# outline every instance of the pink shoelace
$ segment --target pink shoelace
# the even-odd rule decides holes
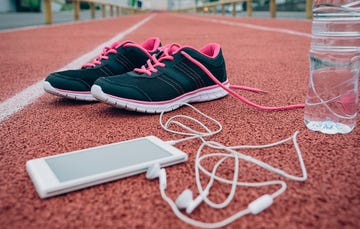
[[[185,56],[188,59],[199,67],[218,85],[230,94],[244,103],[255,108],[262,110],[267,110],[271,111],[278,110],[286,110],[304,108],[305,106],[304,104],[300,104],[281,106],[270,107],[266,106],[259,105],[251,101],[240,95],[232,89],[241,89],[256,92],[266,92],[262,90],[255,88],[251,88],[244,86],[236,85],[232,85],[228,88],[217,79],[207,68],[198,61],[191,57],[190,55],[183,51],[181,51],[181,54]]]
[[[145,49],[145,48],[138,44],[134,43],[130,41],[126,41],[122,43],[115,42],[110,46],[108,46],[104,47],[101,54],[99,55],[91,62],[83,65],[82,68],[93,67],[94,67],[101,64],[101,60],[105,59],[105,60],[109,59],[109,54],[117,54],[117,50],[116,49],[121,46],[126,47],[132,46],[142,50],[145,54],[147,54],[149,58],[153,58],[152,57],[149,53],[149,51]]]
[[[103,48],[102,53],[95,58],[92,62],[82,65],[82,68],[94,67],[101,64],[101,60],[106,59],[106,60],[110,58],[108,56],[110,53],[117,54],[117,52],[116,48],[117,48],[122,45],[117,42],[114,42],[111,46],[107,46]]]
[[[193,63],[202,69],[215,83],[234,97],[246,104],[252,107],[262,110],[274,111],[277,110],[287,110],[303,108],[306,106],[304,104],[300,104],[281,106],[277,106],[271,107],[259,105],[247,99],[236,92],[232,89],[237,89],[249,91],[259,93],[265,93],[267,92],[257,88],[239,85],[231,85],[228,87],[217,79],[205,66],[185,52],[186,51],[180,51],[181,54]],[[152,72],[156,73],[157,71],[156,66],[165,67],[165,64],[161,62],[164,60],[173,60],[174,58],[172,55],[176,53],[181,49],[180,45],[176,44],[170,44],[172,45],[164,46],[162,49],[163,54],[158,58],[154,54],[147,62],[147,66],[143,65],[141,68],[137,68],[133,71],[140,73],[144,73],[150,76]]]
[[[161,57],[157,57],[157,53],[151,56],[150,54],[150,58],[147,60],[146,65],[144,65],[140,68],[135,68],[134,71],[141,74],[146,74],[151,77],[152,72],[156,73],[158,70],[154,67],[161,66],[159,67],[163,67],[167,66],[161,61],[168,60],[172,60],[175,58],[171,55],[174,54],[180,47],[180,45],[176,44],[172,44],[170,45],[164,46],[158,49],[162,52]]]

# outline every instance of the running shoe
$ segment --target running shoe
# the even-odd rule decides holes
[[[203,102],[218,99],[228,95],[224,88],[229,87],[226,74],[225,62],[219,44],[211,43],[198,50],[188,46],[181,46],[177,44],[172,44],[163,48],[161,52],[151,57],[145,65],[130,72],[121,75],[108,77],[103,77],[96,80],[91,90],[93,96],[99,100],[116,107],[139,112],[150,113],[157,113],[170,111],[176,109],[186,103]]]
[[[151,56],[159,51],[159,47],[161,47],[161,43],[159,38],[150,38],[140,45],[130,41],[126,41],[122,43],[115,42],[110,46],[103,49],[102,53],[91,62],[84,65],[80,69],[74,70],[69,70],[52,73],[45,79],[44,86],[45,91],[51,94],[71,99],[87,101],[97,101],[91,94],[91,87],[97,78],[122,74],[133,70],[144,65]]]

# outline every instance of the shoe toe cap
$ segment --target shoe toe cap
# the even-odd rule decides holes
[[[49,82],[52,86],[59,89],[75,91],[89,91],[91,87],[90,85],[89,85],[84,81],[80,79],[73,77],[68,76],[62,72],[56,72],[51,74],[44,80],[48,82]]]

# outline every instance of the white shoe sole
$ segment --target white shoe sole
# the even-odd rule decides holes
[[[101,87],[97,85],[93,85],[91,89],[92,95],[99,100],[115,107],[138,112],[149,113],[157,113],[166,112],[174,110],[178,108],[186,103],[190,103],[201,102],[209,101],[221,98],[229,94],[223,89],[217,85],[210,86],[186,93],[174,99],[165,101],[157,102],[149,102],[134,100],[118,97],[104,93]],[[229,87],[229,83],[225,81],[224,86]]]
[[[74,91],[66,90],[55,88],[48,82],[46,81],[44,81],[43,87],[45,91],[51,94],[62,97],[75,100],[86,101],[98,101],[91,93],[90,91]]]

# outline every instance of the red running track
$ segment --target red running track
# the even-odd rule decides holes
[[[0,123],[0,224],[6,228],[190,228],[173,214],[170,208],[161,198],[156,181],[150,182],[142,175],[132,177],[45,200],[39,199],[25,170],[26,160],[148,135],[155,135],[165,140],[181,138],[161,129],[158,123],[158,115],[140,114],[116,109],[104,104],[75,102],[45,94]],[[324,135],[307,130],[303,123],[303,110],[268,112],[256,110],[228,96],[219,100],[194,105],[224,125],[223,131],[212,139],[227,145],[270,143],[288,137],[299,129],[298,140],[308,172],[308,180],[304,182],[287,181],[288,188],[285,194],[276,199],[271,207],[258,215],[249,215],[235,221],[227,228],[357,228],[360,224],[360,160],[360,127],[346,135]],[[146,23],[124,37],[139,42],[151,36],[159,36],[164,43],[175,42],[201,48],[206,42],[217,42],[222,46],[227,65],[228,77],[231,83],[261,88],[271,93],[265,95],[241,92],[246,97],[257,103],[270,106],[303,103],[307,88],[310,21],[240,18],[158,13]],[[7,32],[0,32],[1,68],[0,105],[24,89],[44,78],[49,73],[58,69],[150,15],[133,16]],[[168,168],[168,183],[167,194],[174,200],[186,187],[196,191],[194,176],[194,160],[199,141],[189,141],[178,146],[189,155],[189,162]],[[214,210],[203,204],[191,216],[195,219],[213,222],[223,219],[246,207],[249,202],[262,194],[274,191],[279,187],[257,188],[239,188],[231,205],[224,210]],[[289,145],[261,151],[247,151],[252,155],[292,174],[300,175],[300,169],[293,147]],[[278,177],[246,163],[242,163],[240,180],[274,179]],[[222,201],[230,190],[228,186],[215,184],[209,197],[214,200]],[[186,107],[167,114],[171,115],[190,112]]]

